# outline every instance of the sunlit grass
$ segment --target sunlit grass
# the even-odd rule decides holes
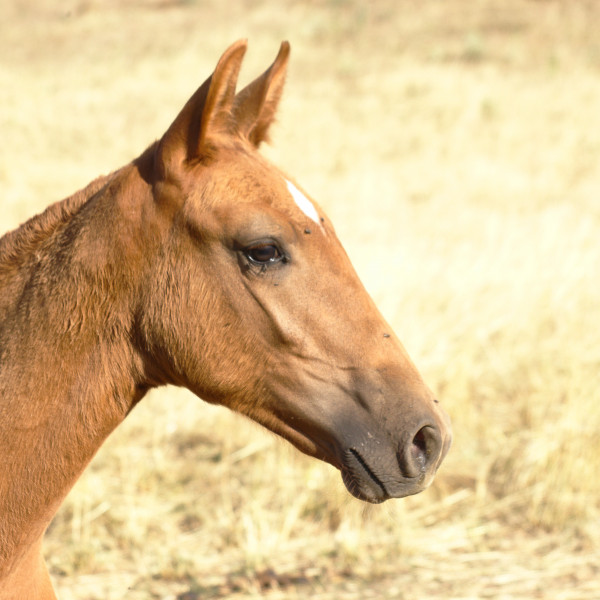
[[[309,583],[279,584],[281,597],[355,598],[495,597],[596,598],[600,513],[600,349],[600,287],[596,279],[600,262],[600,121],[600,48],[591,25],[599,12],[586,2],[451,2],[381,2],[367,10],[355,2],[253,3],[250,9],[234,3],[97,4],[37,2],[23,12],[5,5],[0,42],[6,61],[0,70],[2,231],[130,159],[161,134],[192,91],[209,73],[222,50],[238,36],[251,38],[243,80],[265,69],[284,37],[292,42],[291,70],[273,145],[264,152],[292,173],[325,206],[365,284],[452,416],[456,441],[432,488],[417,497],[368,508],[347,495],[336,470],[301,455],[253,424],[171,387],[151,393],[109,440],[64,504],[47,537],[46,555],[62,598],[166,598],[190,590],[205,597],[260,597],[262,587],[255,575],[269,569],[304,577]]]

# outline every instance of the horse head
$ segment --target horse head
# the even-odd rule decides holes
[[[305,453],[329,462],[340,470],[347,489],[358,498],[375,503],[416,493],[427,487],[450,446],[451,434],[448,418],[364,288],[324,212],[293,179],[265,159],[257,150],[267,136],[281,98],[290,46],[284,42],[275,61],[264,73],[236,95],[236,82],[247,44],[240,40],[224,53],[211,77],[192,96],[160,141],[149,150],[152,156],[145,178],[152,187],[154,229],[161,241],[145,280],[145,290],[140,295],[140,338],[154,382],[183,385],[207,401],[222,404],[253,419],[284,438]]]

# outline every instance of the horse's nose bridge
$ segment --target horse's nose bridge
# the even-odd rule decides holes
[[[449,419],[430,389],[426,386],[417,370],[411,365],[410,369],[401,368],[397,365],[379,367],[366,376],[366,380],[359,384],[360,395],[372,414],[380,420],[393,443],[399,446],[410,444],[417,438],[417,443],[429,447],[436,440],[435,445],[443,446],[450,433]]]

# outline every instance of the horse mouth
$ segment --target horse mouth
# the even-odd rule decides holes
[[[359,451],[354,448],[349,448],[346,454],[346,459],[343,466],[340,470],[344,484],[349,492],[357,499],[375,504],[381,503],[390,497],[385,485],[368,464]]]
[[[408,495],[413,492],[398,494],[389,494],[385,484],[372,468],[364,457],[354,446],[343,451],[339,444],[332,441],[326,441],[326,436],[310,435],[291,424],[278,418],[277,427],[270,423],[270,429],[293,444],[296,448],[308,455],[328,463],[340,471],[344,485],[350,494],[359,500],[373,504],[379,504],[390,498]]]
[[[384,480],[377,472],[374,466],[355,448],[349,448],[345,453],[343,465],[340,469],[343,482],[349,493],[359,500],[374,504],[379,504],[391,498],[400,498],[416,494],[420,492],[427,487],[426,481],[426,471],[421,472],[417,477],[406,477],[398,472]]]

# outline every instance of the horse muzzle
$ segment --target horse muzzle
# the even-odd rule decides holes
[[[440,419],[436,422],[432,420],[421,424],[402,435],[397,446],[393,443],[393,436],[387,432],[366,432],[343,449],[339,458],[340,469],[345,486],[352,495],[361,500],[372,503],[380,503],[391,498],[399,498],[419,493],[430,485],[439,466],[450,448],[452,436],[448,417],[440,410]]]

